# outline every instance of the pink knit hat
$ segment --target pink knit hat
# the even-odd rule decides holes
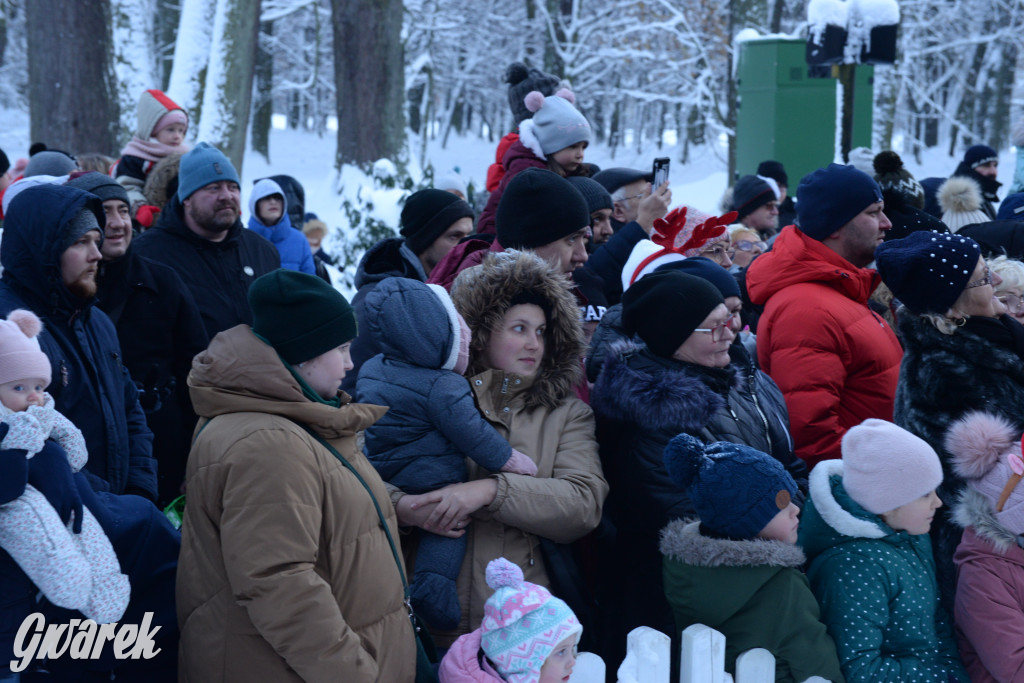
[[[1015,535],[1024,534],[1024,486],[1019,485],[1024,475],[1024,460],[1021,456],[1021,443],[1016,437],[1018,430],[1005,418],[982,412],[971,412],[952,425],[946,435],[945,447],[953,456],[953,469],[968,485],[991,501],[991,511],[999,524]]]
[[[0,320],[0,384],[34,378],[43,379],[48,387],[51,380],[51,365],[49,359],[41,350],[37,337],[42,329],[42,322],[32,311],[17,309],[10,312],[6,320]]]
[[[524,581],[522,570],[503,557],[489,562],[486,571],[486,582],[496,592],[485,603],[481,634],[481,648],[507,683],[537,683],[541,668],[557,644],[575,633],[577,645],[583,629],[566,602],[554,596],[544,587]]]
[[[938,455],[925,441],[896,425],[886,421],[871,418],[848,430],[842,439],[843,485],[850,497],[870,512],[877,515],[896,509],[935,490],[944,478]]]

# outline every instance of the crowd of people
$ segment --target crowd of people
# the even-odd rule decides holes
[[[600,653],[613,677],[631,628],[650,625],[678,640],[683,629],[700,622],[726,635],[726,668],[751,647],[774,654],[777,681],[1011,681],[1024,679],[1024,457],[1020,451],[1024,417],[1024,162],[998,211],[998,155],[985,145],[970,146],[951,178],[914,180],[894,151],[859,150],[802,178],[792,196],[784,165],[768,159],[725,191],[719,217],[672,203],[672,189],[645,169],[599,168],[585,160],[591,126],[559,79],[516,63],[506,73],[516,129],[502,139],[487,178],[487,199],[475,208],[457,183],[437,183],[406,198],[397,235],[372,246],[359,263],[351,302],[333,287],[321,243],[329,228],[306,208],[302,185],[286,174],[259,179],[248,193],[249,225],[242,224],[240,178],[228,157],[205,142],[189,147],[187,111],[157,89],[141,94],[136,134],[113,163],[41,148],[14,166],[0,153],[3,224],[0,257],[0,645],[13,665],[0,680],[308,680],[544,683],[570,679],[578,649]],[[16,668],[23,622],[36,612],[50,623],[155,624],[158,653],[149,659],[75,658],[45,648],[27,668]]]

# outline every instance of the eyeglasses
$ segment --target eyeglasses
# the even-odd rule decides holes
[[[1024,301],[1022,301],[1021,297],[1010,293],[1001,293],[998,297],[1001,302],[1005,305],[1010,313],[1014,315],[1019,315],[1024,312]]]
[[[991,285],[993,281],[990,269],[986,265],[985,272],[985,276],[981,279],[969,282],[964,287],[965,291],[967,289],[979,287],[987,285]]]
[[[762,253],[766,251],[768,247],[767,243],[763,241],[758,241],[740,240],[733,244],[733,248],[746,252],[750,252],[756,249],[758,253]]]
[[[637,194],[629,196],[625,196],[614,200],[614,201],[619,202],[624,202],[629,201],[635,199],[640,199],[648,196],[646,192],[642,192]]]
[[[710,334],[712,342],[717,342],[723,339],[725,330],[728,329],[736,314],[732,313],[722,322],[710,328],[695,328],[693,332],[700,332]]]
[[[706,249],[699,252],[699,255],[720,262],[724,256],[731,260],[735,255],[735,249],[723,247],[720,243],[714,246]]]

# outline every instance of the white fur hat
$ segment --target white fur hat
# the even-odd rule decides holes
[[[954,233],[959,231],[963,227],[977,223],[988,222],[991,218],[981,210],[982,197],[980,187],[977,182],[969,178],[954,176],[941,185],[937,192],[937,198],[943,213],[941,219]]]
[[[871,418],[848,430],[842,439],[843,484],[847,492],[856,502],[875,515],[889,512],[933,491],[944,480],[939,456],[925,441],[893,423]]]

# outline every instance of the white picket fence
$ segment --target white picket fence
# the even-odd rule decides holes
[[[695,624],[682,631],[680,676],[679,683],[775,683],[775,658],[769,651],[760,648],[748,650],[737,657],[735,677],[725,671],[725,638],[723,634],[705,625]],[[671,639],[667,635],[649,627],[640,627],[627,634],[627,655],[618,670],[618,683],[670,683]],[[607,665],[596,654],[580,653],[569,683],[604,683]],[[825,679],[816,676],[808,679],[805,683],[829,683]]]

